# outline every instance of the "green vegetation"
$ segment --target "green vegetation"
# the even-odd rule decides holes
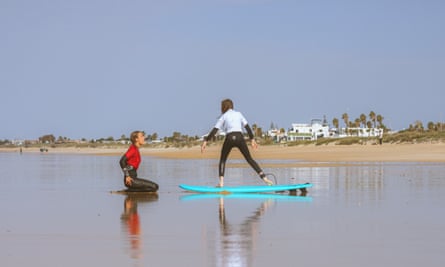
[[[383,143],[397,144],[408,143],[406,144],[423,143],[434,143],[445,142],[445,131],[414,131],[406,130],[395,133],[389,134],[385,134],[383,137]],[[347,137],[343,138],[323,138],[313,141],[307,141],[309,140],[290,142],[286,143],[287,146],[308,145],[327,145],[331,144],[338,145],[368,144],[378,144],[379,141],[377,137],[368,138],[358,137]]]
[[[384,142],[393,143],[424,143],[445,142],[445,131],[412,131],[408,130],[406,131],[402,131],[394,134],[388,135],[383,138]]]
[[[439,123],[428,122],[426,129],[419,120],[410,125],[408,129],[399,132],[391,133],[382,123],[383,117],[371,111],[369,121],[366,120],[366,116],[362,113],[354,125],[349,124],[349,116],[345,113],[342,117],[346,125],[355,126],[360,126],[360,123],[364,127],[374,126],[378,123],[385,131],[383,138],[383,143],[399,144],[400,143],[430,143],[445,142],[445,123]],[[49,134],[40,137],[36,140],[27,140],[19,143],[8,140],[0,140],[0,147],[15,147],[19,146],[28,147],[48,147],[101,148],[123,148],[128,147],[130,141],[124,134],[117,141],[112,137],[88,140],[84,138],[80,140],[72,140],[66,137],[60,137],[56,138],[53,134]],[[163,148],[167,148],[171,147],[180,148],[190,147],[200,145],[202,141],[200,137],[184,135],[179,132],[173,132],[172,136],[158,140],[158,133],[146,134],[146,145],[143,147]],[[312,145],[342,145],[365,144],[379,144],[378,137],[371,137],[369,138],[352,136],[343,138],[323,138],[313,141],[308,140],[289,142],[280,142],[287,146]],[[262,131],[260,127],[254,125],[257,141],[262,145],[271,145],[276,144],[270,136],[262,135]],[[223,136],[218,136],[213,143],[218,144],[222,142]],[[334,127],[338,127],[339,119],[333,118]]]

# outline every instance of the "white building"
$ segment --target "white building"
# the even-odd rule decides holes
[[[286,130],[282,132],[280,129],[275,129],[277,128],[268,130],[267,135],[268,136],[272,138],[275,142],[281,142],[286,140],[287,138]]]
[[[330,136],[329,131],[329,126],[324,118],[323,121],[319,119],[313,119],[310,124],[294,123],[292,124],[292,128],[288,130],[287,135],[287,141],[310,140],[316,140],[319,138],[328,137]]]

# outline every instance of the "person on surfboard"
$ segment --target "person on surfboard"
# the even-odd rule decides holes
[[[208,141],[212,139],[219,130],[225,131],[226,135],[221,151],[219,163],[219,187],[224,187],[224,182],[225,164],[229,154],[233,147],[237,147],[250,165],[257,173],[264,182],[269,185],[274,184],[266,176],[255,160],[251,156],[243,135],[243,128],[245,129],[251,141],[252,146],[255,150],[258,146],[255,140],[253,133],[245,117],[240,112],[233,110],[234,106],[231,99],[226,99],[221,102],[221,110],[222,114],[209,134],[205,137],[201,147],[201,153],[204,152]]]
[[[137,191],[156,192],[159,187],[155,182],[144,179],[138,178],[137,170],[141,162],[141,156],[139,150],[140,146],[145,145],[145,137],[143,131],[135,131],[131,133],[130,139],[132,143],[126,152],[121,158],[119,162],[121,168],[124,173],[124,184],[128,189],[128,191]]]

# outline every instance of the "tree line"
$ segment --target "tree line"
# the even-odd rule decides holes
[[[364,113],[360,114],[360,116],[354,120],[350,120],[350,116],[346,113],[343,113],[341,118],[344,122],[345,128],[358,128],[362,126],[364,128],[381,128],[387,131],[387,127],[383,124],[384,117],[380,114],[376,114],[374,111],[370,111],[368,116]],[[332,123],[334,127],[338,129],[339,127],[339,119],[337,118],[333,118]],[[369,115],[369,121],[368,118]]]
[[[350,118],[349,113],[343,113],[341,117],[342,120],[346,129],[351,128],[357,128],[361,127],[366,128],[382,128],[385,132],[389,130],[383,122],[384,118],[381,114],[378,114],[371,110],[367,116],[364,112],[360,116],[352,120]],[[183,134],[177,131],[174,131],[171,136],[167,136],[160,139],[158,134],[156,132],[149,134],[144,133],[148,141],[162,141],[168,143],[188,143],[200,140],[201,137],[197,136],[191,136]],[[421,120],[416,120],[414,123],[410,124],[408,128],[403,131],[430,132],[441,132],[445,131],[445,123],[441,122],[435,122],[429,121],[425,128]],[[47,134],[38,138],[38,142],[44,144],[60,144],[73,142],[70,138],[61,136],[56,138],[53,134]],[[83,137],[80,141],[87,143],[97,143],[120,142],[128,143],[131,140],[124,134],[122,134],[119,139],[115,139],[114,137],[110,136],[106,138],[101,138],[88,140]],[[260,137],[267,136],[257,124],[253,124],[252,127],[255,136]],[[340,120],[335,117],[332,120],[333,127],[339,129],[340,125]],[[6,139],[4,140],[0,140],[0,145],[7,145],[12,142]],[[276,127],[272,122],[271,129],[275,129]],[[280,130],[284,133],[284,128]]]

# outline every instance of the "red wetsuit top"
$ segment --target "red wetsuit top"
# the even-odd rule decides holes
[[[125,156],[127,159],[127,164],[130,165],[136,170],[138,169],[139,165],[141,162],[141,158],[139,150],[136,146],[132,144],[129,148],[125,154]]]

